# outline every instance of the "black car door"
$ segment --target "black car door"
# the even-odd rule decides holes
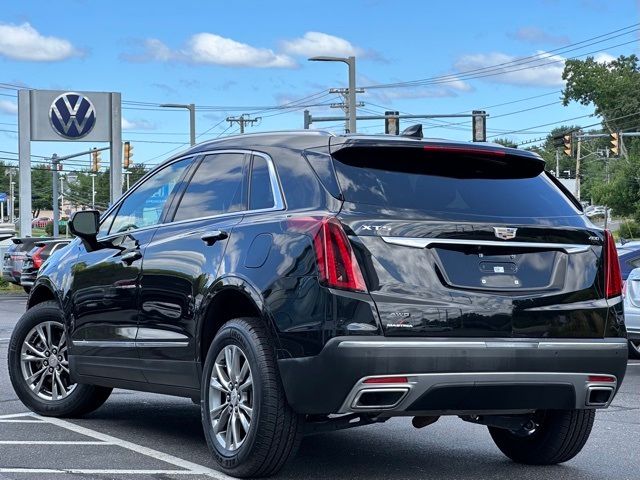
[[[71,360],[74,364],[74,371],[80,375],[127,379],[131,381],[145,381],[138,367],[135,345],[138,317],[139,287],[144,254],[157,226],[166,214],[170,202],[192,160],[182,159],[166,166],[153,173],[131,191],[101,222],[98,248],[87,248],[82,244],[77,262],[73,268],[71,282],[73,319],[70,331],[72,342],[70,349]]]
[[[203,300],[203,294],[216,274],[235,225],[241,221],[246,204],[248,154],[236,151],[226,151],[205,156],[198,165],[176,204],[172,220],[159,227],[146,250],[141,283],[140,311],[137,347],[144,366],[143,373],[150,383],[199,389],[199,374],[195,361],[196,337],[194,313]]]

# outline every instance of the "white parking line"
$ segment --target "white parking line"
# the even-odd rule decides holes
[[[130,442],[99,432],[75,424],[61,419],[48,417],[42,417],[36,414],[29,414],[35,418],[38,418],[47,423],[53,424],[82,435],[115,445],[170,464],[182,469],[175,472],[167,470],[90,470],[92,471],[68,469],[63,471],[68,473],[103,474],[179,474],[183,475],[192,474],[204,475],[217,480],[235,480],[223,473],[201,465],[146,447]],[[27,469],[23,469],[31,473],[58,473],[58,471],[33,472]],[[16,473],[15,471],[9,472],[0,468],[0,473]]]
[[[0,445],[104,445],[108,446],[113,444],[107,442],[99,441],[24,441],[4,440],[0,440]]]
[[[129,470],[89,469],[45,469],[13,468],[0,468],[0,473],[21,473],[44,474],[73,474],[96,475],[193,475],[198,474],[212,476],[205,473],[195,472],[187,470]],[[213,477],[216,478],[224,478],[222,477]]]
[[[0,415],[0,420],[9,419],[15,419],[21,417],[30,417],[32,418],[26,419],[23,420],[28,420],[33,421],[33,416],[32,412],[23,412],[21,413],[8,414]]]
[[[41,421],[34,419],[0,419],[0,423],[45,423]]]

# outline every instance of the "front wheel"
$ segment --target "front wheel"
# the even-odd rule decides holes
[[[492,438],[497,446],[506,456],[519,463],[534,465],[551,465],[565,462],[576,456],[584,446],[591,432],[595,416],[595,410],[553,410],[537,412],[525,429],[516,432],[494,427],[488,427]]]
[[[629,357],[631,358],[640,359],[640,339],[636,339],[634,340],[630,340],[628,341],[629,349]]]
[[[277,473],[297,450],[302,432],[302,417],[294,412],[287,403],[276,363],[275,350],[269,333],[260,318],[238,318],[230,321],[223,326],[214,339],[208,353],[204,368],[202,384],[202,421],[207,443],[217,462],[227,474],[238,477],[264,477]]]
[[[62,312],[56,302],[48,301],[32,307],[20,318],[11,336],[8,352],[8,364],[11,383],[17,395],[24,405],[36,413],[47,416],[66,417],[78,416],[95,410],[105,402],[111,393],[111,389],[97,386],[77,384],[72,381],[69,368],[67,341]]]

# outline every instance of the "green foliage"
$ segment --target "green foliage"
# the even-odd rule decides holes
[[[45,230],[46,236],[52,237],[53,235],[53,223],[51,222],[46,225]],[[59,234],[62,235],[66,235],[67,228],[66,224],[61,224],[63,225],[59,225]]]
[[[640,224],[638,221],[630,220],[621,223],[620,228],[618,232],[619,237],[623,238],[628,239],[640,238]]]
[[[566,60],[563,77],[566,82],[566,86],[563,92],[563,103],[567,106],[572,100],[585,105],[594,105],[596,114],[603,117],[605,125],[610,131],[622,129],[632,125],[638,125],[640,116],[640,69],[636,55],[625,56],[621,55],[618,59],[608,62],[598,62],[592,57],[588,57],[584,60]]]
[[[506,138],[498,138],[491,141],[495,143],[502,145],[506,147],[515,148],[517,148],[517,143],[514,141],[510,139]]]
[[[76,180],[67,182],[66,186],[67,198],[74,203],[84,206],[90,207],[92,200],[92,172],[88,171],[76,173]],[[109,185],[109,170],[95,174],[95,206],[98,210],[105,211],[110,202]],[[134,164],[129,169],[129,181],[131,186],[146,173],[147,170],[143,164]],[[123,191],[126,191],[126,176],[123,185]]]

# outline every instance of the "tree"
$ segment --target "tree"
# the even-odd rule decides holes
[[[41,210],[48,210],[52,209],[53,200],[52,197],[52,172],[49,165],[45,164],[34,165],[31,173],[32,203],[32,214],[34,218],[38,217]]]
[[[496,143],[502,145],[506,147],[515,148],[517,148],[517,143],[514,141],[510,139],[506,138],[497,138],[493,140],[492,139],[493,143]]]
[[[584,60],[566,60],[562,78],[566,81],[566,86],[563,92],[563,105],[567,105],[572,101],[594,106],[595,114],[602,117],[606,128],[610,131],[625,129],[631,125],[634,130],[638,130],[640,123],[640,68],[637,55],[622,56],[610,62],[598,62],[592,57],[588,57]]]

